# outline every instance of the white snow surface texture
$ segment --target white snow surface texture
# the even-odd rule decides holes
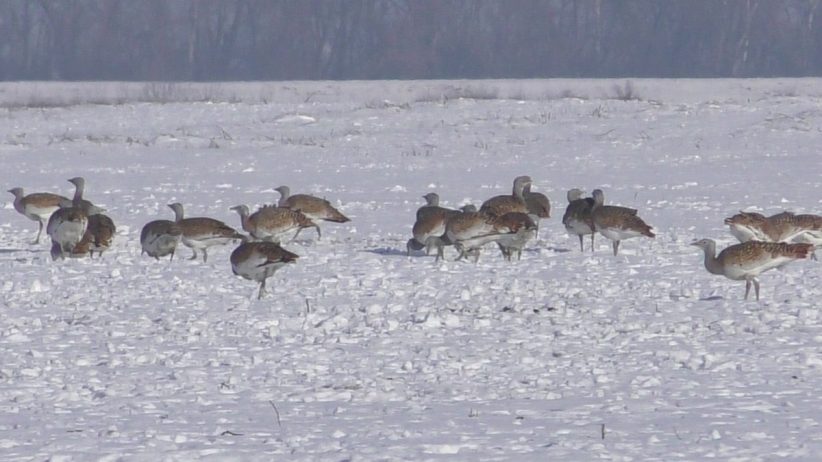
[[[0,176],[5,189],[73,194],[67,178],[85,176],[86,198],[104,207],[119,227],[112,248],[101,257],[50,261],[48,237],[33,246],[37,225],[14,211],[11,193],[0,199],[0,458],[5,461],[140,460],[350,460],[643,460],[821,460],[822,448],[822,334],[820,262],[801,261],[761,275],[762,301],[743,301],[744,283],[708,274],[694,239],[715,238],[720,249],[735,242],[722,220],[738,211],[822,213],[822,80],[633,80],[632,99],[613,96],[623,81],[354,82],[211,85],[237,96],[226,102],[6,105],[0,108]],[[228,260],[232,246],[212,248],[205,264],[182,246],[172,263],[140,255],[139,232],[145,222],[174,217],[165,204],[183,202],[188,216],[211,216],[240,229],[233,205],[274,203],[280,185],[325,198],[353,220],[346,224],[322,222],[322,241],[310,229],[283,246],[301,257],[271,277],[266,298],[256,300],[257,284],[233,275]],[[531,175],[534,189],[551,198],[553,211],[519,261],[507,262],[491,244],[477,263],[454,261],[455,251],[447,247],[445,263],[420,253],[406,258],[405,247],[422,194],[436,190],[443,205],[454,208],[510,192],[514,176]],[[616,258],[602,235],[584,254],[560,223],[567,189],[604,189],[607,203],[636,208],[658,237],[624,241]],[[112,84],[7,84],[0,100],[24,89],[55,98],[111,92]]]

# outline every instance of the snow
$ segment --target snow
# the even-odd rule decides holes
[[[708,236],[721,248],[735,242],[722,220],[739,210],[820,212],[822,208],[822,79],[789,80],[633,80],[639,100],[616,100],[611,89],[624,81],[346,82],[208,85],[231,102],[138,102],[136,84],[0,84],[0,178],[7,187],[72,194],[67,178],[85,176],[87,198],[105,207],[119,228],[113,247],[100,258],[51,262],[47,242],[31,245],[38,225],[14,211],[9,193],[0,208],[0,352],[0,454],[3,460],[519,460],[815,460],[822,451],[822,336],[820,263],[802,261],[762,275],[762,302],[743,301],[744,284],[708,274],[693,240]],[[211,248],[208,263],[186,260],[191,251],[183,247],[172,263],[140,256],[139,233],[144,222],[174,216],[165,204],[183,202],[188,216],[208,215],[240,228],[233,205],[275,203],[280,184],[328,199],[353,221],[345,224],[324,223],[321,242],[311,233],[286,246],[301,258],[270,278],[267,297],[256,301],[257,285],[230,273],[231,246]],[[527,173],[554,209],[518,262],[506,262],[494,247],[485,248],[478,264],[453,261],[455,250],[446,248],[446,263],[424,255],[404,256],[420,196],[435,189],[445,206],[456,207],[510,191],[512,178]],[[625,240],[615,258],[608,241],[597,235],[596,253],[582,252],[560,223],[568,188],[604,189],[606,202],[636,208],[658,237]],[[495,99],[451,98],[466,86],[500,95]],[[121,104],[74,104],[94,95],[111,95],[126,94]],[[30,108],[31,94],[50,104]]]

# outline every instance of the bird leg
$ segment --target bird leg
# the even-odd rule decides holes
[[[207,261],[207,247],[205,248],[203,248],[203,262],[206,263]]]
[[[264,279],[261,281],[259,290],[258,295],[258,300],[260,300],[265,292],[266,278],[262,278]]]
[[[594,244],[595,232],[592,232],[591,237],[591,251],[594,252]],[[581,239],[581,236],[580,237]]]
[[[613,250],[614,256],[617,256],[619,247],[620,241],[616,240],[617,241],[613,241],[612,246],[613,244]]]
[[[39,227],[37,235],[35,239],[32,243],[33,244],[39,244],[39,239],[41,235],[43,227],[43,222],[42,220],[38,220]]]
[[[318,237],[317,239],[318,241],[321,240],[321,231],[319,226],[317,225],[315,225],[315,226],[317,233]]]
[[[189,258],[189,260],[196,260],[198,256],[197,253],[196,249],[193,249],[192,247],[193,253],[192,257]]]
[[[578,235],[580,246],[580,248],[581,252],[584,252],[583,237],[581,234],[579,235]]]
[[[748,298],[751,286],[751,281],[750,279],[746,279],[746,286],[745,295],[744,299],[747,300]]]
[[[458,250],[459,254],[455,260],[455,261],[459,261],[466,256],[466,253],[464,247],[461,243],[455,243],[455,248]]]
[[[759,301],[760,299],[760,284],[757,278],[753,278],[754,288],[755,288],[756,300]]]

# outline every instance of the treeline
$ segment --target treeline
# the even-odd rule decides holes
[[[707,77],[799,76],[822,75],[822,25],[817,19],[820,0],[312,0],[5,0],[0,3],[0,80],[206,80],[373,79],[576,77]]]

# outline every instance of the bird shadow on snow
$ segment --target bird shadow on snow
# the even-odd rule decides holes
[[[406,257],[408,253],[404,250],[399,249],[395,248],[383,247],[382,248],[366,249],[361,251],[379,255],[388,256],[401,256]],[[411,257],[420,256],[425,256],[424,254],[420,254],[416,255],[412,253]]]
[[[543,248],[545,250],[551,251],[557,253],[566,253],[571,252],[571,248],[562,247],[550,246],[550,245]],[[524,252],[531,251],[538,252],[538,250],[536,249],[525,249]]]
[[[21,252],[36,253],[41,253],[45,251],[46,250],[41,249],[21,248],[0,248],[0,254],[8,254]]]
[[[719,295],[711,295],[713,296],[704,297],[699,299],[699,301],[711,301],[724,300],[724,297]]]

